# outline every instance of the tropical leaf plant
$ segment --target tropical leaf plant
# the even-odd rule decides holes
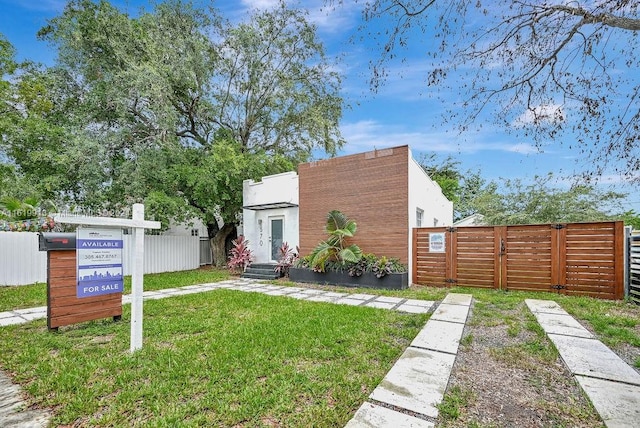
[[[333,261],[343,265],[347,263],[356,263],[362,258],[362,250],[357,245],[348,243],[348,240],[354,236],[357,229],[357,225],[355,221],[350,219],[343,213],[337,210],[333,210],[328,213],[325,230],[329,235],[328,239],[319,243],[314,249],[309,256],[310,262],[310,266],[314,271],[325,272],[327,261]]]
[[[233,247],[231,250],[227,266],[231,270],[236,274],[240,274],[245,271],[253,259],[253,255],[251,250],[248,246],[249,242],[242,234],[238,238],[232,241]]]

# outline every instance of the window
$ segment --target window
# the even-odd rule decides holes
[[[199,230],[197,229],[191,229],[191,236],[197,236],[195,237],[199,236]]]
[[[422,227],[423,219],[424,210],[418,208],[416,211],[416,227]]]

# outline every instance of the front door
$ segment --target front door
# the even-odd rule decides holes
[[[271,246],[271,261],[278,261],[280,257],[280,249],[283,243],[284,221],[284,217],[274,217],[270,219],[270,235],[269,239]]]

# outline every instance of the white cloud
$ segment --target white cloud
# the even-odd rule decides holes
[[[340,129],[347,144],[344,149],[344,153],[354,153],[366,151],[376,148],[381,148],[405,145],[409,145],[413,151],[420,152],[465,153],[470,154],[482,151],[498,151],[514,153],[525,155],[539,153],[539,149],[532,145],[525,143],[495,142],[485,142],[491,139],[482,133],[477,133],[475,137],[463,139],[454,132],[439,131],[407,130],[402,126],[382,124],[374,120],[362,120],[357,122],[343,124]]]
[[[355,26],[363,6],[359,3],[351,2],[347,1],[340,5],[326,7],[325,0],[309,0],[302,3],[295,1],[286,1],[287,6],[294,8],[300,8],[305,9],[308,13],[308,21],[317,26],[320,31],[324,31],[330,33],[342,32]],[[279,5],[279,0],[242,0],[241,3],[244,7],[246,12],[254,10],[262,10],[273,9]]]
[[[505,148],[506,151],[523,154],[541,153],[541,150],[535,146],[527,143],[519,143],[512,145],[506,145]]]

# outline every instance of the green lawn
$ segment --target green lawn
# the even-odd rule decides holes
[[[230,278],[228,270],[212,268],[209,267],[195,270],[144,275],[144,291],[164,289],[204,283],[217,282]],[[0,286],[0,312],[9,310],[27,308],[47,305],[47,297],[46,284],[42,283],[22,286]],[[131,293],[131,276],[126,276],[124,285],[126,294]]]
[[[124,306],[123,322],[98,321],[61,328],[59,333],[48,333],[45,320],[0,329],[0,346],[12,352],[0,352],[0,368],[14,376],[30,395],[32,405],[54,409],[54,425],[77,424],[85,426],[276,426],[343,426],[375,387],[427,320],[427,315],[412,315],[383,310],[303,301],[228,290],[208,292],[145,302],[144,349],[134,355],[129,354],[129,305]],[[531,355],[544,363],[555,357],[555,352],[530,313],[521,305],[526,298],[555,300],[574,316],[591,327],[602,341],[613,348],[624,346],[640,347],[640,307],[626,302],[616,302],[546,293],[511,292],[457,287],[449,289],[423,287],[406,290],[385,290],[321,287],[351,293],[366,293],[440,301],[448,292],[470,293],[474,296],[473,316],[469,322],[487,325],[507,325],[509,336],[516,337],[524,330],[538,333],[529,341],[511,348],[505,358],[519,359],[522,355]],[[192,271],[145,275],[145,291],[218,281],[229,278],[227,271],[196,270]],[[46,286],[40,285],[0,288],[0,306],[2,310],[46,304]],[[463,344],[473,342],[473,337],[464,337]],[[299,285],[283,281],[275,281],[280,285]],[[128,278],[124,288],[129,292],[130,282]]]
[[[392,311],[313,302],[226,290],[208,292],[145,302],[144,314],[144,348],[132,356],[129,352],[129,305],[124,307],[123,322],[98,321],[62,328],[57,334],[47,331],[45,320],[0,329],[0,344],[11,352],[0,352],[0,366],[25,388],[36,406],[54,408],[53,426],[70,424],[86,426],[237,426],[342,427],[380,381],[427,320],[427,316],[404,314]]]

